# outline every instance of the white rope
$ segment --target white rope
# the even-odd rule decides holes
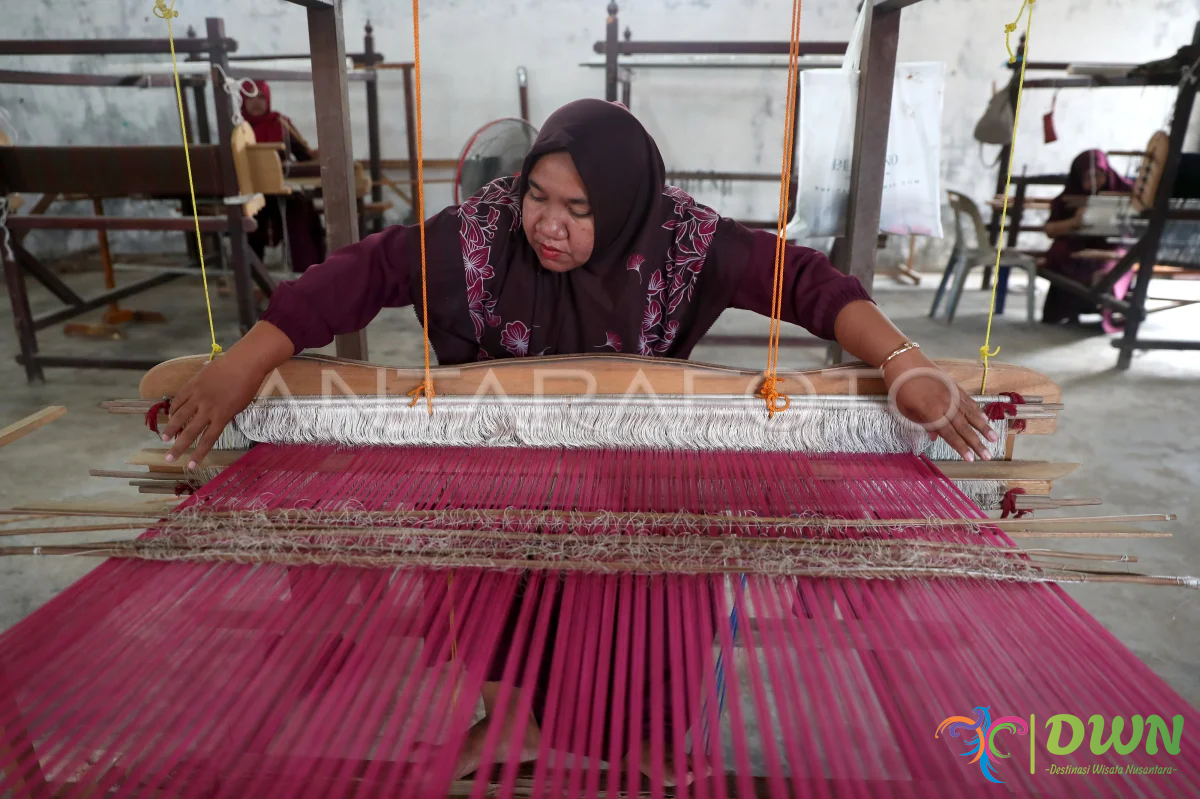
[[[15,265],[15,259],[11,245],[11,234],[6,224],[9,211],[9,200],[8,195],[2,195],[0,199],[0,237],[3,245],[5,258]],[[0,128],[8,138],[11,145],[16,145],[20,139],[19,132],[7,108],[0,106]]]
[[[9,138],[10,144],[16,145],[20,138],[18,129],[10,113],[7,108],[0,106],[0,127]]]
[[[221,74],[224,91],[231,97],[231,119],[234,127],[239,126],[244,120],[242,112],[243,97],[258,97],[259,91],[253,80],[247,78],[237,79],[230,77],[219,64],[213,64],[213,68]]]
[[[17,268],[16,261],[11,245],[11,234],[9,229],[6,224],[9,211],[9,199],[7,195],[0,196],[0,236],[4,249],[4,257]]]

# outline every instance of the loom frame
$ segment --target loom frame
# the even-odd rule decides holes
[[[358,241],[357,197],[354,188],[349,126],[344,36],[342,30],[342,3],[338,2],[299,3],[307,8],[317,122],[327,238],[332,250]],[[24,278],[29,261],[21,257],[11,265],[5,257],[4,265],[21,352],[19,358],[30,382],[44,381],[43,366],[62,366],[80,368],[150,368],[157,361],[40,355],[37,351],[36,330],[40,328],[29,307]],[[269,294],[275,283],[248,247],[241,208],[229,206],[224,214],[230,235],[240,326],[247,331],[256,321],[251,280]],[[0,55],[135,54],[159,54],[170,51],[166,39],[123,39],[90,41],[66,40],[33,41],[21,40],[0,41]],[[181,37],[176,43],[176,52],[209,55],[213,86],[221,85],[217,67],[231,75],[228,57],[238,44],[225,36],[223,19],[207,18],[205,39]],[[117,299],[155,287],[178,276],[173,274],[159,275],[83,301],[47,270],[40,269],[34,275],[70,307],[70,318]],[[230,97],[223,91],[213,91],[222,174],[227,184],[237,186],[230,143],[232,133]],[[203,98],[203,81],[190,81],[199,121],[192,136],[202,142],[211,135]],[[338,338],[338,355],[357,359],[366,358],[366,332]],[[45,72],[32,75],[41,86],[51,80]],[[150,230],[160,230],[164,220],[146,220]],[[78,76],[67,76],[63,85],[80,85]],[[374,85],[374,74],[363,74],[366,85]],[[115,85],[137,85],[126,80]]]
[[[38,353],[37,330],[87,313],[106,304],[155,288],[181,276],[175,273],[162,273],[86,298],[77,294],[20,245],[25,233],[33,229],[57,229],[179,231],[186,235],[194,228],[189,220],[169,218],[45,217],[40,215],[64,192],[46,193],[30,213],[8,218],[7,225],[13,233],[14,264],[1,252],[20,350],[17,361],[25,367],[27,382],[44,382],[44,367],[148,369],[158,361],[151,359],[100,358],[71,355],[46,355]],[[240,322],[247,330],[254,320],[252,279],[269,295],[275,283],[247,246],[246,233],[254,229],[253,221],[244,219],[240,206],[227,206],[224,214],[201,219],[201,230],[213,236],[226,232],[230,240]],[[120,39],[112,40],[0,40],[0,55],[50,55],[159,54],[170,51],[165,39]],[[1,70],[0,84],[73,86],[174,88],[174,80],[165,76],[77,74],[37,71]],[[176,42],[177,50],[197,56],[206,53],[211,63],[225,66],[225,53],[237,50],[237,42],[224,36],[223,24],[216,27],[203,39]],[[230,140],[232,127],[228,124],[220,130],[213,160],[224,196],[238,193]],[[30,310],[25,280],[28,273],[68,307],[35,317]],[[186,101],[183,110],[192,140],[204,145],[211,141],[206,114],[197,114],[204,122],[194,129]],[[203,96],[204,77],[181,77],[181,88],[192,88],[198,98]],[[215,261],[224,262],[223,247],[211,246]],[[132,150],[114,146],[104,151]],[[186,239],[195,258],[192,239]],[[61,148],[65,150],[82,150],[87,148]],[[13,190],[29,191],[19,186]]]
[[[1120,88],[1128,87],[1177,86],[1173,117],[1169,132],[1169,148],[1153,206],[1141,216],[1148,222],[1147,230],[1099,283],[1089,287],[1039,267],[1039,275],[1052,283],[1104,308],[1124,314],[1126,318],[1123,335],[1111,342],[1118,351],[1117,369],[1128,370],[1136,350],[1200,350],[1200,340],[1167,340],[1138,338],[1139,327],[1150,312],[1146,310],[1150,282],[1153,278],[1161,236],[1168,221],[1200,219],[1200,212],[1170,209],[1170,202],[1198,88],[1196,78],[1180,82],[1160,77],[1069,76],[1025,80],[1024,89]],[[1062,185],[1067,175],[1037,175],[1012,177],[1015,194],[1009,205],[1009,218],[1005,247],[1017,249],[1020,232],[1042,232],[1042,226],[1022,226],[1027,187],[1031,185]],[[999,314],[1004,312],[1009,267],[1001,267],[999,275],[992,276],[990,269],[984,271],[983,288],[988,288],[992,279],[998,279],[996,309]],[[1002,145],[998,161],[996,197],[1004,197],[1006,176],[1012,156],[1011,145]],[[1020,64],[1025,52],[1025,41],[1022,35],[1015,64],[1008,65],[1013,74],[1007,88],[1011,105],[1015,106]],[[1111,293],[1115,283],[1134,269],[1137,273],[1132,290],[1125,300],[1119,300]],[[1066,71],[1073,65],[1068,62],[1031,62],[1025,68],[1031,71]],[[993,205],[988,227],[992,247],[998,242],[1002,210]],[[1191,42],[1182,48],[1186,60],[1200,58],[1200,25],[1198,21]],[[1196,268],[1200,265],[1186,264],[1185,268]]]
[[[729,387],[746,380],[751,373],[728,368],[623,356],[605,356],[589,358],[561,356],[543,359],[562,373],[568,365],[581,366],[585,363],[597,372],[598,389],[618,389],[642,368],[658,367],[658,372],[644,374],[646,390],[668,389],[663,376],[674,371],[676,382],[681,383],[684,370],[698,371],[709,382],[699,385],[703,391],[716,391],[725,385],[730,392],[737,390]],[[471,365],[458,370],[442,369],[443,389],[455,390],[481,383],[483,373],[504,374],[498,378],[502,389],[516,391],[536,388],[534,372],[540,361],[514,359],[498,364]],[[304,376],[311,386],[315,375],[319,386],[320,377],[313,368],[335,366],[351,387],[371,388],[382,369],[364,364],[344,364],[324,358],[301,358],[289,365],[297,379],[288,382],[291,389],[302,390],[306,387],[298,379]],[[1058,398],[1057,388],[1048,378],[1021,367],[993,366],[992,379],[998,389],[1014,388],[1030,392],[1043,391],[1045,400]],[[833,391],[833,385],[852,386],[869,394],[880,384],[867,374],[856,380],[855,367],[842,367],[806,375],[818,391]],[[176,381],[186,379],[185,368],[191,365],[187,358],[163,365],[147,376],[147,383],[158,382],[146,391],[158,391],[165,385],[164,378]],[[920,777],[896,783],[868,778],[858,787],[870,793],[903,793],[922,789]],[[729,773],[726,778],[730,795],[744,795],[747,781],[753,788],[751,795],[771,795],[772,787],[764,777],[749,778]],[[864,634],[847,639],[851,648],[887,649],[904,645],[904,636],[898,633],[895,640],[871,639]],[[773,620],[763,622],[751,617],[747,622],[747,637],[741,648],[751,647],[762,636],[771,634]],[[829,788],[810,779],[792,779],[787,783],[794,790],[816,792]],[[475,784],[465,780],[452,786],[449,795],[469,795]],[[978,364],[961,362],[963,371],[959,379],[965,381],[977,374]],[[118,765],[104,775],[111,780],[134,772]],[[10,729],[10,739],[20,753],[33,742],[13,735]],[[1044,476],[1051,477],[1064,471],[1061,465],[1042,465]],[[57,775],[25,772],[27,777],[54,780]],[[397,369],[394,388],[398,391],[407,384]],[[221,453],[226,461],[243,453]],[[410,370],[412,379],[418,379],[419,370]],[[260,762],[265,769],[271,764],[268,758]],[[1004,463],[978,465],[998,468]],[[947,367],[954,370],[961,368],[951,362]],[[1031,530],[1038,530],[1035,522],[1030,525]],[[968,366],[976,370],[973,374],[967,371]],[[1010,525],[1024,525],[1013,521]]]
[[[357,205],[361,227],[366,227],[369,221],[372,232],[380,232],[383,228],[383,213],[391,206],[382,200],[383,175],[380,151],[380,123],[378,101],[378,66],[386,60],[383,53],[376,51],[373,27],[369,20],[364,27],[364,43],[362,52],[345,54],[352,61],[357,71],[347,73],[347,81],[363,83],[365,92],[369,157],[364,164],[369,171],[371,183],[371,204],[365,204],[359,198]],[[296,60],[312,60],[312,53],[286,53],[282,54],[261,53],[228,55],[230,78],[292,82],[312,82],[312,70],[266,69],[252,65],[240,66],[257,61]],[[195,95],[196,113],[200,121],[202,131],[208,131],[207,107],[202,87]],[[190,39],[197,36],[193,27],[189,27],[187,34]],[[411,77],[404,87],[406,94],[411,92]],[[405,137],[410,140],[413,134],[406,128]],[[198,60],[194,55],[187,60]],[[406,98],[406,106],[412,102]]]
[[[869,293],[873,290],[884,177],[888,123],[890,117],[901,11],[920,0],[873,0],[864,31],[848,204],[846,236],[836,239],[830,260],[838,269],[859,279]],[[618,3],[610,2],[607,7],[605,40],[594,43],[593,50],[605,57],[605,98],[610,101],[618,100],[618,84],[623,85],[623,103],[629,107],[629,77],[622,79],[619,56],[657,54],[787,55],[789,42],[681,41],[657,41],[633,42],[630,30],[626,30],[624,42],[619,37]],[[799,55],[843,55],[847,43],[830,42],[801,43]],[[842,363],[842,349],[835,343],[827,346],[827,363]]]

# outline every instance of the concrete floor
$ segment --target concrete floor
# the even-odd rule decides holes
[[[1022,288],[1018,284],[1006,316],[997,321],[992,340],[1003,348],[999,359],[1027,365],[1055,378],[1062,386],[1066,404],[1057,435],[1021,440],[1020,458],[1080,461],[1083,467],[1056,486],[1056,494],[1068,497],[1103,497],[1106,505],[1089,513],[1175,512],[1180,516],[1172,538],[1078,542],[1089,551],[1136,552],[1142,570],[1153,573],[1200,575],[1200,418],[1195,411],[1200,393],[1200,353],[1159,352],[1139,355],[1128,373],[1115,371],[1116,353],[1105,336],[1025,324]],[[98,407],[102,400],[137,396],[138,372],[50,369],[45,385],[29,386],[11,356],[16,350],[7,298],[0,302],[0,426],[52,404],[66,405],[68,416],[0,451],[0,508],[28,501],[80,499],[127,503],[142,499],[124,481],[88,477],[88,468],[123,469],[126,456],[155,442],[137,416],[110,416]],[[1200,700],[1200,592],[1139,586],[1097,585],[1069,588],[1084,607],[1195,706]],[[44,332],[43,352],[162,358],[208,351],[207,330],[199,281],[188,278],[135,298],[126,306],[166,312],[168,325],[131,328],[126,342],[68,340],[58,328]],[[922,288],[901,287],[883,277],[876,289],[882,308],[933,357],[976,358],[985,328],[986,293],[968,290],[953,327],[926,318],[934,280],[928,276]],[[0,557],[0,630],[11,626],[95,566],[88,558]],[[420,332],[409,309],[386,310],[370,327],[371,360],[393,364],[416,364],[420,359]],[[1199,306],[1157,314],[1145,328],[1148,337],[1200,337]],[[765,347],[698,347],[695,359],[745,367],[761,365]],[[213,295],[219,342],[229,346],[237,335],[232,297]],[[730,312],[713,332],[765,336],[767,322],[760,318]],[[784,366],[818,367],[822,349],[795,346],[783,352]],[[1155,283],[1154,294],[1200,297],[1200,282]],[[69,277],[76,289],[93,291],[100,283],[94,273]],[[54,308],[54,299],[35,289],[34,310]],[[138,276],[120,273],[121,282]]]

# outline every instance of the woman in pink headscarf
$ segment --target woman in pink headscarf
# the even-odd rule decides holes
[[[1098,149],[1083,152],[1074,159],[1063,191],[1052,203],[1049,219],[1044,232],[1055,241],[1047,254],[1046,269],[1063,275],[1085,286],[1092,286],[1116,266],[1117,261],[1098,261],[1079,258],[1076,254],[1084,250],[1111,250],[1105,238],[1080,234],[1085,206],[1072,207],[1069,198],[1077,199],[1102,192],[1131,192],[1132,184],[1111,167],[1104,152]],[[1045,300],[1042,321],[1048,324],[1078,324],[1080,314],[1101,313],[1104,332],[1112,334],[1120,331],[1120,325],[1114,322],[1111,310],[1099,308],[1088,300],[1062,287],[1052,285]],[[1113,286],[1113,294],[1118,299],[1124,298],[1134,276],[1131,270]]]
[[[285,240],[285,230],[292,271],[301,274],[311,265],[322,262],[326,256],[325,235],[320,218],[311,199],[303,196],[288,196],[279,202],[272,198],[256,216],[258,228],[248,236],[250,246],[261,260],[267,246],[277,246]],[[251,125],[258,143],[281,142],[285,145],[283,157],[286,166],[289,161],[311,161],[315,159],[315,153],[288,117],[271,109],[270,86],[264,81],[255,81],[258,93],[245,99],[242,112],[245,120]]]

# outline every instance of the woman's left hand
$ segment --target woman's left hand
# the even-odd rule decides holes
[[[991,459],[991,455],[983,439],[994,443],[998,439],[982,410],[972,397],[960,388],[949,375],[918,350],[915,349],[897,356],[887,363],[883,371],[884,380],[889,392],[901,414],[911,421],[921,425],[928,431],[931,441],[940,436],[967,461],[973,461],[976,455],[983,460]]]

